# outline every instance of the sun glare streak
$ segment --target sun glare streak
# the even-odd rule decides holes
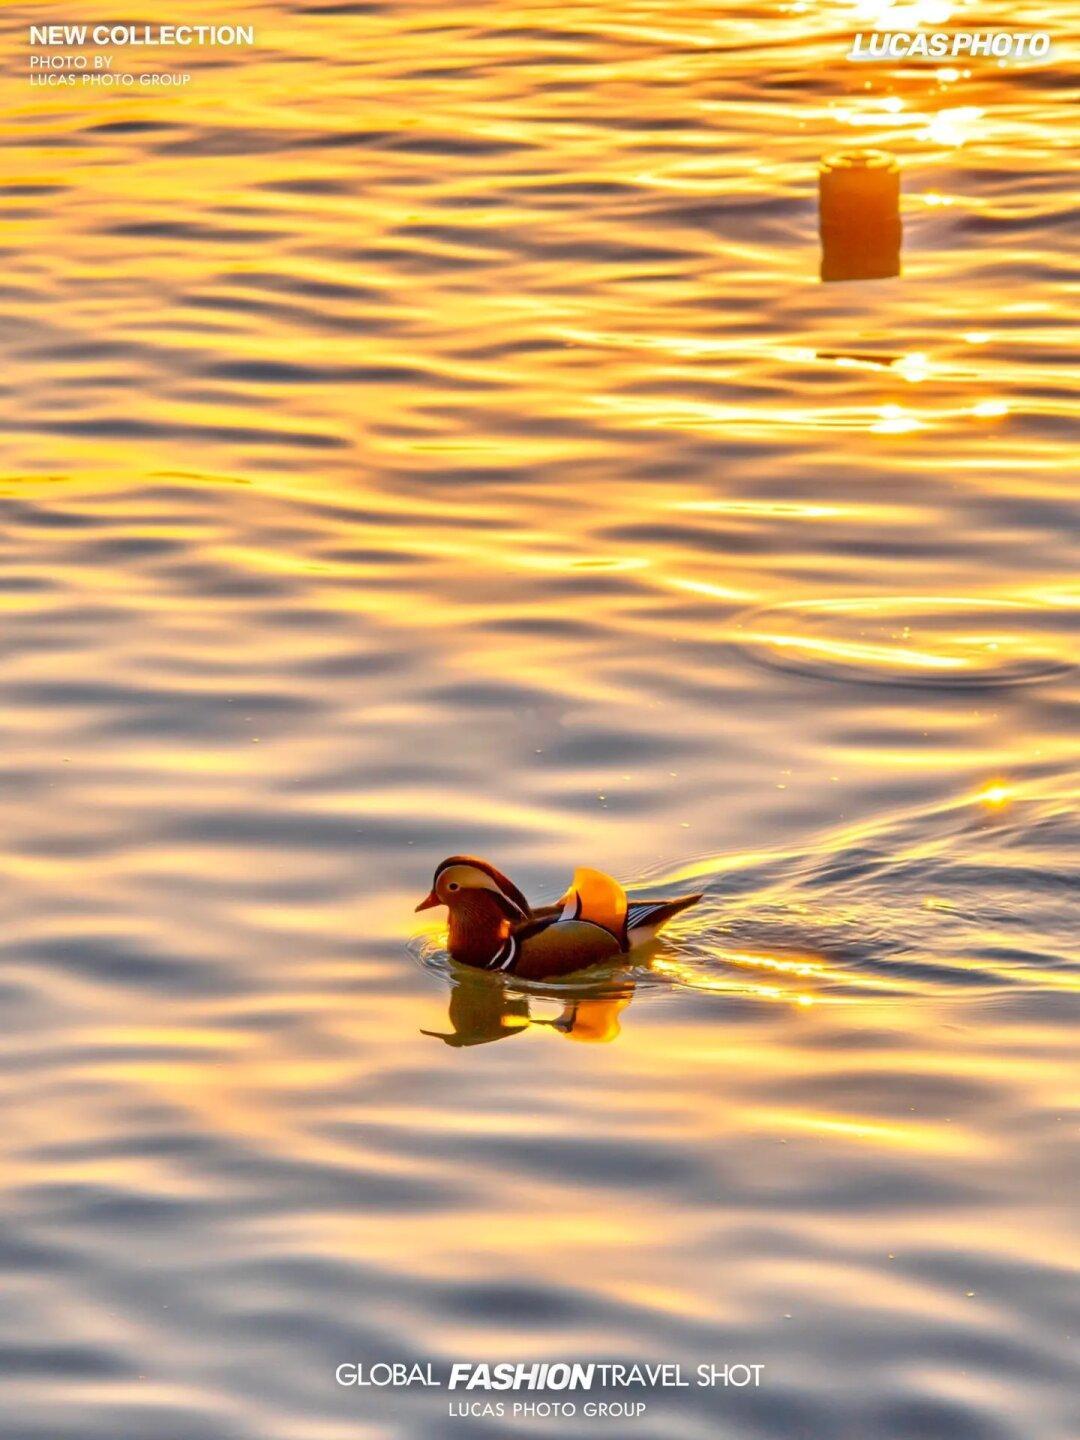
[[[967,662],[961,657],[944,655],[923,649],[879,645],[761,632],[757,638],[782,650],[791,650],[891,669],[909,669],[962,670]]]
[[[823,997],[809,997],[801,992],[796,992],[779,985],[753,981],[741,976],[737,978],[715,974],[686,962],[657,959],[652,962],[652,970],[673,980],[688,989],[706,993],[743,996],[758,1000],[781,1002],[805,1009]]]
[[[715,952],[718,960],[739,967],[769,970],[801,977],[829,975],[830,968],[825,961],[806,957],[791,959],[754,952],[742,952],[719,947]]]
[[[972,1132],[961,1127],[914,1120],[909,1122],[892,1122],[825,1115],[811,1115],[795,1112],[768,1116],[772,1125],[782,1128],[831,1137],[872,1148],[901,1149],[925,1154],[958,1155],[962,1154],[975,1155],[984,1154],[990,1148],[985,1141]]]

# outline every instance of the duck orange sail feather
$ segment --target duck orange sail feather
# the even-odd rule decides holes
[[[581,920],[601,927],[611,933],[623,947],[626,941],[627,898],[622,886],[610,876],[597,870],[582,867],[576,870],[571,885],[561,901],[564,920]]]

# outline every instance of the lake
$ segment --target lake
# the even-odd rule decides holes
[[[72,18],[40,5],[0,20],[10,96],[4,138],[0,785],[5,913],[0,1044],[3,1440],[470,1440],[509,1435],[697,1440],[1069,1440],[1077,1434],[1076,1091],[1077,508],[1071,75],[1066,64],[850,65],[850,35],[893,11],[842,4],[243,3],[226,12],[189,0],[184,21],[255,25],[255,47],[136,56],[191,83],[131,93],[24,87],[26,22]],[[558,897],[578,864],[608,869],[634,891],[703,890],[654,951],[582,985],[509,987],[448,965],[438,912],[413,913],[442,857],[486,855],[537,901]],[[648,1406],[636,1419],[450,1417],[445,1389],[340,1386],[340,1364],[468,1362],[761,1365],[761,1383],[592,1394]],[[856,146],[886,150],[902,168],[903,276],[845,285],[819,281],[817,173],[821,158]],[[1022,27],[1066,34],[1065,7],[1037,3]],[[1013,9],[991,0],[979,24],[1016,27]]]

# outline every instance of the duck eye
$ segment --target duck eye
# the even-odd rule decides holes
[[[456,891],[460,889],[460,885],[456,882],[450,882],[447,888],[451,891]]]

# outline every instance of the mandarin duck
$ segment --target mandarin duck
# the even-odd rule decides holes
[[[462,854],[445,859],[436,869],[430,893],[415,907],[419,911],[445,904],[449,911],[449,953],[455,961],[474,967],[535,980],[560,977],[618,957],[651,940],[668,920],[701,899],[701,893],[630,902],[619,882],[601,872],[579,867],[568,891],[556,904],[533,909],[518,887],[489,862]]]

